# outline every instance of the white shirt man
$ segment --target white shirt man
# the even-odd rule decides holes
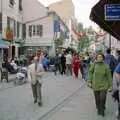
[[[34,99],[34,103],[38,102],[39,107],[42,103],[41,89],[42,83],[42,79],[44,72],[42,65],[42,64],[39,63],[39,59],[36,57],[35,56],[34,61],[28,68],[28,80],[30,81],[32,89]]]
[[[69,74],[69,71],[72,76],[72,56],[69,52],[66,56],[66,73]]]
[[[72,55],[68,53],[66,56],[66,64],[72,64]]]

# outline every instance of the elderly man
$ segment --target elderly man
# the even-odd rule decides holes
[[[42,85],[42,77],[44,73],[43,67],[42,64],[39,63],[39,61],[38,57],[34,57],[34,61],[33,62],[28,68],[28,80],[30,81],[32,89],[34,99],[34,103],[38,103],[39,106],[43,105],[42,104],[41,87]]]

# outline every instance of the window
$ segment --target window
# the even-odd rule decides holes
[[[14,6],[15,1],[13,0],[9,0],[9,4],[12,6]]]
[[[37,25],[37,36],[43,36],[43,25]]]
[[[43,36],[43,25],[30,25],[29,28],[29,37],[36,36],[41,36],[39,37]]]
[[[39,36],[40,32],[40,28],[38,24],[37,27],[37,34],[35,35]]]
[[[22,5],[22,0],[19,0],[19,10],[22,11],[23,10]]]
[[[2,13],[0,13],[0,33],[2,33]]]
[[[43,25],[39,25],[39,27],[40,31],[39,36],[43,36]]]
[[[22,27],[22,38],[26,38],[26,24],[23,24]]]
[[[20,35],[20,24],[21,23],[17,22],[17,35],[18,39]]]
[[[36,34],[36,27],[37,26],[33,25],[33,36],[37,35]]]
[[[11,18],[9,17],[7,17],[7,27],[10,28],[10,24]]]
[[[14,36],[16,36],[16,21],[14,19]]]
[[[29,37],[32,37],[32,25],[29,25]]]

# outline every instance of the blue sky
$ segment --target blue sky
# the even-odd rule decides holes
[[[73,0],[73,2],[75,6],[75,14],[78,21],[83,23],[85,28],[86,27],[87,27],[91,25],[94,27],[95,26],[96,27],[94,23],[89,20],[89,17],[92,6],[93,6],[100,0]],[[48,6],[50,4],[61,0],[39,0],[43,5]]]

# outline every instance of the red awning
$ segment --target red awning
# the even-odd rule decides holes
[[[107,4],[120,4],[120,0],[101,0],[92,8],[90,16],[90,19],[100,26],[100,27],[106,31],[119,40],[120,40],[120,21],[107,21],[103,18],[105,18],[104,13],[104,6]]]

